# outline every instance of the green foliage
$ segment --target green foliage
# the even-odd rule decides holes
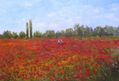
[[[85,30],[84,25],[80,26],[81,25],[77,24],[74,26],[74,29],[77,34],[77,36],[80,36],[81,38],[85,36],[84,35]]]
[[[74,37],[78,36],[82,39],[84,39],[88,37],[94,36],[94,37],[109,36],[119,36],[119,27],[116,28],[116,27],[105,25],[104,27],[100,26],[97,26],[97,27],[93,29],[93,28],[88,26],[76,24],[75,23],[74,28],[68,28],[64,30],[58,31],[57,30],[56,34],[54,30],[48,30],[43,34],[39,31],[37,31],[33,33],[32,20],[29,20],[29,22],[26,22],[26,36],[27,40],[29,38],[35,37],[34,38],[46,37],[44,38],[50,38],[57,37],[55,38],[62,37],[69,37],[76,36]],[[17,33],[13,33],[10,31],[5,31],[4,33],[0,35],[0,38],[8,39],[12,38],[14,39],[18,38]]]
[[[111,26],[106,25],[105,27],[97,26],[94,30],[94,31],[93,35],[96,36],[97,36],[97,35],[101,37],[102,36],[114,36],[114,28]]]
[[[1,33],[0,35],[0,39],[3,39],[3,35]]]
[[[114,30],[114,36],[119,36],[119,26],[115,28],[113,26]]]
[[[33,34],[34,38],[41,38],[42,37],[42,33],[38,31],[34,32],[34,36]]]
[[[22,30],[19,34],[19,38],[25,38],[26,35],[25,34]]]
[[[66,28],[65,35],[66,37],[70,37],[73,36],[73,29],[72,28],[68,28],[67,30]]]
[[[8,30],[3,33],[3,38],[6,39],[11,39],[12,38],[12,34],[10,30],[9,32]]]
[[[18,37],[17,33],[15,32],[12,33],[12,38],[15,39],[19,38]]]
[[[32,20],[29,21],[29,22],[30,34],[30,38],[32,38]]]
[[[44,33],[43,37],[45,37],[50,38],[55,37],[55,33],[54,30],[48,30]]]
[[[28,39],[29,37],[29,32],[28,21],[26,24],[26,35]]]

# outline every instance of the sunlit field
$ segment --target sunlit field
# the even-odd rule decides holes
[[[93,38],[89,38],[80,40],[80,38],[78,37],[74,37],[72,38],[61,38],[63,42],[62,44],[57,44],[58,39],[54,38],[50,39],[46,38],[38,39],[14,39],[16,40],[10,39],[1,39],[0,42],[0,81],[119,81],[118,77],[119,75],[119,42],[118,38],[111,37]]]

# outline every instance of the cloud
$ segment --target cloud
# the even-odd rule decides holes
[[[41,1],[43,0],[19,0],[21,1],[17,1],[13,3],[26,7],[31,7],[40,2]]]
[[[46,27],[48,25],[46,23],[42,22],[34,22],[34,27]]]
[[[60,24],[52,23],[48,25],[50,26],[48,27],[53,28],[57,28],[59,25]]]
[[[95,8],[93,11],[95,12],[93,13],[99,13],[100,12],[99,8]]]
[[[75,17],[72,18],[80,19],[82,17],[80,16],[77,16]]]
[[[110,13],[106,15],[106,18],[110,19],[116,22],[119,22],[119,20],[114,13]]]
[[[26,7],[30,7],[33,6],[33,3],[29,2],[26,2],[22,4]]]
[[[119,4],[115,3],[113,3],[109,5],[109,8],[113,11],[118,11],[119,9]]]
[[[88,13],[86,14],[95,14],[93,15],[101,13],[104,9],[105,8],[97,6],[89,5],[85,5],[81,7],[84,8],[81,10]]]
[[[82,18],[79,16],[73,16],[75,17],[70,17],[70,18],[65,20],[65,23],[69,25],[73,25],[77,23],[82,21]]]
[[[27,21],[27,19],[23,18],[21,18],[21,19],[15,22],[16,23],[20,25],[24,25]]]
[[[73,19],[71,18],[67,20],[66,19],[66,23],[73,23]]]
[[[110,9],[112,9],[112,11],[117,11],[119,9],[114,7]]]
[[[112,12],[109,13],[99,14],[92,17],[92,18],[91,24],[98,24],[95,26],[99,25],[103,26],[107,25],[118,26],[118,21],[119,23],[118,15],[117,17],[115,13],[110,13]],[[97,23],[97,21],[98,21],[98,22]]]
[[[50,13],[49,12],[48,17],[52,18],[53,17],[57,15],[54,13]]]
[[[33,32],[37,31],[38,30],[43,33],[43,31],[44,33],[46,29],[47,31],[48,25],[46,22],[43,22],[38,20],[34,20],[33,23]]]

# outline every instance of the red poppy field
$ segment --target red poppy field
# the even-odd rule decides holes
[[[54,38],[50,39],[46,38],[38,39],[19,39],[15,40],[11,39],[5,39],[7,40],[0,39],[0,81],[112,81],[113,78],[109,77],[115,72],[118,73],[119,69],[119,40],[117,40],[117,38],[106,37],[98,38],[81,40],[77,37],[72,37],[74,38],[60,38],[63,40],[63,44],[57,44],[58,39]]]

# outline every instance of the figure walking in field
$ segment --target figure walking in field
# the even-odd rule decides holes
[[[57,44],[63,44],[63,43],[62,39],[58,39]]]

